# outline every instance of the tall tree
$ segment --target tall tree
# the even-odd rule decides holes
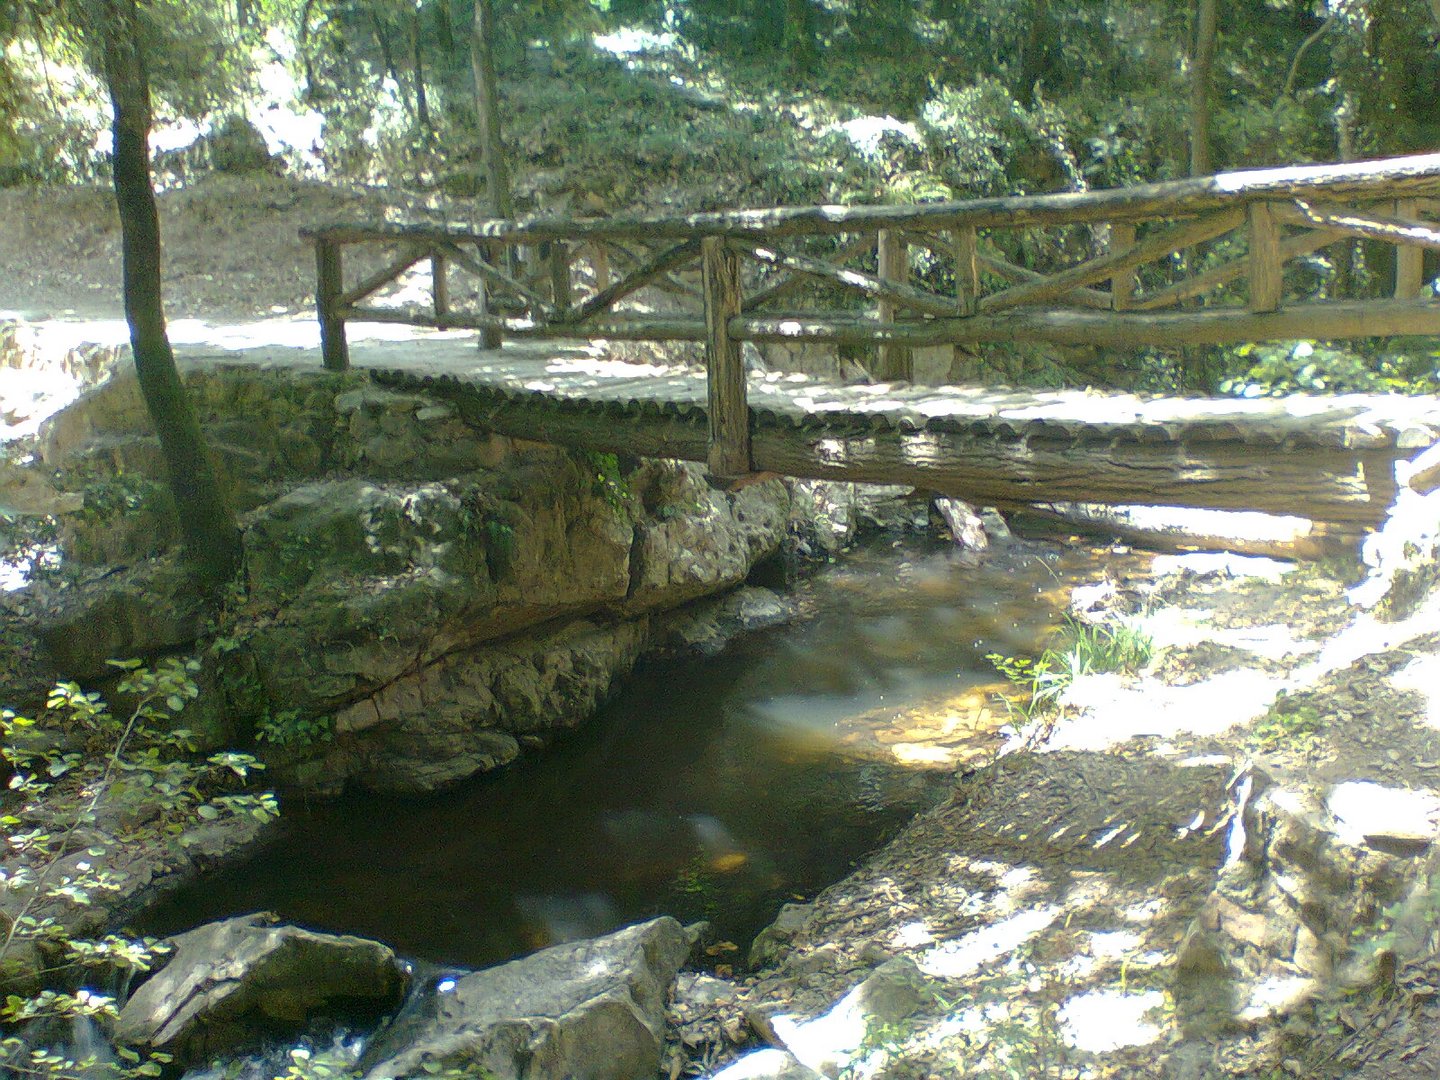
[[[1191,108],[1190,141],[1190,172],[1192,176],[1207,175],[1214,171],[1211,155],[1211,82],[1218,30],[1218,0],[1197,0],[1191,68],[1190,99]]]
[[[475,90],[480,146],[488,199],[492,213],[503,218],[513,217],[514,209],[510,180],[501,139],[497,83],[493,50],[495,23],[492,0],[475,0],[471,44],[471,64]]]
[[[228,580],[240,566],[241,544],[233,513],[221,489],[194,412],[179,375],[167,333],[161,290],[161,245],[158,215],[150,168],[149,140],[152,112],[143,32],[136,0],[87,0],[86,6],[113,108],[113,181],[121,226],[124,303],[139,385],[161,445],[189,559],[211,585]]]

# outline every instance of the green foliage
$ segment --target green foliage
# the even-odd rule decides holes
[[[1250,739],[1255,748],[1264,751],[1284,748],[1293,752],[1305,753],[1313,748],[1317,736],[1323,726],[1321,713],[1314,705],[1293,703],[1283,691],[1263,717],[1256,721],[1251,730]]]
[[[1242,345],[1234,351],[1234,357],[1251,362],[1244,374],[1221,381],[1220,392],[1242,397],[1283,396],[1295,393],[1381,393],[1432,394],[1440,390],[1440,352],[1432,348],[1386,353],[1372,359],[1351,348],[1331,346],[1311,341]]]
[[[1140,629],[1126,622],[1084,623],[1067,616],[1056,643],[1043,651],[1038,658],[1008,657],[994,652],[985,656],[999,673],[1018,688],[1020,694],[1003,698],[1008,709],[1025,723],[1043,718],[1054,711],[1064,693],[1075,680],[1083,675],[1119,672],[1134,673],[1149,663],[1153,650],[1153,640]]]
[[[628,515],[634,497],[628,482],[623,474],[617,455],[610,453],[600,453],[589,451],[579,451],[577,456],[589,474],[591,493],[603,499],[618,515]]]
[[[113,473],[97,478],[86,484],[83,493],[82,512],[100,521],[123,515],[137,514],[149,510],[163,511],[172,505],[164,485],[146,477],[118,470]]]
[[[329,716],[313,717],[303,716],[297,709],[263,713],[256,721],[255,736],[257,741],[279,747],[305,749],[333,740],[331,722]]]
[[[7,901],[0,944],[0,967],[14,987],[90,967],[139,971],[150,970],[158,948],[154,941],[113,935],[83,940],[70,934],[74,910],[93,906],[101,894],[118,889],[116,877],[104,867],[108,854],[117,844],[157,843],[192,822],[242,814],[269,821],[278,811],[273,795],[228,791],[263,766],[248,755],[230,752],[195,760],[191,735],[175,721],[197,694],[197,662],[171,658],[149,668],[139,660],[110,661],[121,674],[114,693],[130,704],[128,713],[116,714],[101,696],[68,682],[57,685],[46,702],[45,725],[8,709],[0,710],[0,760],[11,774],[0,817],[9,837],[9,862],[3,884]],[[12,1075],[74,1080],[160,1076],[170,1056],[121,1050],[117,1062],[81,1061],[15,1036],[0,1040],[0,1070]],[[9,994],[0,1010],[0,1020],[10,1025],[81,1017],[108,1024],[116,1016],[115,1000],[84,990],[43,989]],[[28,958],[38,946],[49,967],[39,972]]]

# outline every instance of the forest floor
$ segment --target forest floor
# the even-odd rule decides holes
[[[1080,600],[1086,615],[1143,621],[1160,648],[1141,677],[1095,676],[1076,681],[1061,712],[1030,732],[1030,747],[958,779],[954,797],[809,906],[774,964],[739,984],[680,999],[674,1014],[675,1071],[714,1067],[764,1038],[848,1076],[953,1077],[957,1060],[1016,1076],[1433,1076],[1440,1072],[1440,971],[1434,951],[1440,896],[1424,889],[1418,938],[1379,983],[1356,977],[1346,958],[1371,941],[1371,957],[1390,949],[1398,910],[1376,883],[1429,882],[1440,825],[1440,621],[1433,603],[1402,623],[1381,624],[1351,603],[1344,583],[1321,567],[1290,569],[1261,559],[1208,566],[1191,559],[1142,576],[1120,576]],[[344,189],[265,175],[211,178],[161,196],[167,310],[172,317],[212,323],[312,320],[314,260],[297,229],[326,221],[474,212],[464,201],[425,206],[389,190]],[[0,316],[85,321],[120,318],[118,225],[108,189],[0,190]],[[1320,824],[1328,854],[1312,862],[1328,894],[1286,892],[1270,850],[1240,861],[1269,882],[1234,882],[1233,827],[1265,795],[1271,829],[1288,792]],[[926,989],[901,1016],[845,1027],[834,1004],[888,960],[913,962]],[[36,653],[20,594],[0,593],[5,686],[40,685],[52,676]],[[1338,838],[1358,801],[1392,820]],[[1368,896],[1369,938],[1334,940],[1360,926]],[[1294,909],[1286,944],[1283,914],[1286,902]],[[1346,911],[1327,923],[1325,905]]]

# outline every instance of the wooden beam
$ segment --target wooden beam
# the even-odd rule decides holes
[[[1072,502],[1163,505],[1259,511],[1299,516],[1356,529],[1382,520],[1395,496],[1395,448],[1361,452],[1311,447],[1251,447],[1223,439],[1170,443],[1133,443],[1107,439],[1001,439],[959,431],[881,429],[857,433],[782,424],[759,424],[752,433],[750,468],[787,476],[883,484],[904,484],[993,504]],[[460,383],[425,382],[406,372],[376,373],[381,379],[455,396],[468,420],[504,434],[603,451],[710,462],[710,425],[697,414],[640,414],[557,403],[541,394],[488,396]]]
[[[573,294],[571,280],[571,254],[569,245],[563,241],[550,242],[546,260],[548,264],[551,296],[558,319],[563,319],[573,303]]]
[[[1407,243],[1396,247],[1396,269],[1394,295],[1396,299],[1406,300],[1419,297],[1424,283],[1424,249]],[[1415,221],[1418,216],[1418,200],[1397,200],[1394,210],[1396,219]]]
[[[731,327],[734,336],[746,340],[777,342],[823,342],[862,345],[892,341],[916,347],[960,343],[1030,341],[1111,347],[1218,344],[1297,339],[1343,339],[1440,334],[1440,301],[1367,300],[1296,303],[1276,312],[1252,313],[1240,308],[1215,308],[1192,312],[1112,313],[1071,310],[1016,311],[996,316],[917,320],[884,327],[865,319],[817,318],[808,315],[750,317]]]
[[[973,227],[961,227],[951,235],[957,311],[963,317],[976,313],[980,286],[979,266],[978,262],[979,252],[977,232]]]
[[[479,334],[477,343],[480,351],[491,351],[500,349],[503,344],[503,333],[498,321],[490,317],[491,286],[488,277],[479,273],[476,284],[476,301],[481,322],[477,327]],[[490,253],[490,244],[483,242],[476,243],[476,257],[474,262],[485,264]],[[447,316],[440,324],[442,325],[455,316]]]
[[[1283,259],[1281,251],[1282,234],[1271,204],[1257,201],[1249,206],[1249,247],[1247,259],[1249,280],[1249,310],[1254,313],[1276,312],[1280,307],[1283,297]]]
[[[350,306],[372,295],[430,254],[430,249],[423,247],[409,247],[400,258],[368,276],[340,296],[337,301],[340,306]]]
[[[1246,276],[1249,268],[1248,256],[1242,256],[1202,273],[1189,277],[1166,288],[1141,295],[1131,305],[1135,311],[1148,311],[1173,306],[1191,298],[1203,295],[1222,285]],[[1341,239],[1342,234],[1332,230],[1311,230],[1299,235],[1286,238],[1281,242],[1280,253],[1283,263],[1307,255]]]
[[[1440,153],[1372,161],[1252,170],[1107,190],[982,199],[911,206],[815,206],[579,220],[552,218],[523,222],[493,220],[460,232],[460,239],[474,234],[517,240],[605,238],[685,239],[700,235],[721,235],[763,243],[784,235],[879,231],[881,227],[950,230],[961,226],[1011,228],[1124,220],[1137,221],[1198,215],[1252,200],[1299,198],[1336,201],[1366,198],[1390,199],[1440,196]],[[392,226],[380,233],[369,227],[341,224],[303,231],[306,238],[326,237],[338,242],[412,235],[452,235],[449,230],[428,226]]]
[[[1113,310],[1122,311],[1131,307],[1136,287],[1136,270],[1132,267],[1119,270],[1110,280],[1110,290]],[[1136,242],[1136,226],[1130,222],[1117,222],[1110,225],[1109,247],[1110,251],[1120,251],[1133,248]]]
[[[1244,210],[1226,209],[1199,220],[1184,223],[1148,236],[1126,249],[1108,252],[1030,284],[1017,286],[983,298],[978,305],[981,313],[995,313],[1017,307],[1038,305],[1057,298],[1074,289],[1111,278],[1118,272],[1134,268],[1189,246],[1224,235],[1244,221]]]
[[[1292,206],[1277,205],[1275,211],[1279,220],[1283,222],[1330,228],[1348,235],[1400,245],[1415,245],[1423,248],[1440,249],[1440,230],[1430,223],[1396,217],[1383,216],[1345,209],[1326,208],[1309,204],[1302,200],[1296,200]]]
[[[315,244],[317,272],[317,287],[316,304],[320,331],[323,366],[329,371],[345,371],[350,367],[343,312],[345,306],[341,301],[343,293],[343,261],[341,245],[322,241]]]
[[[688,240],[671,247],[652,257],[621,280],[610,285],[580,304],[565,321],[572,324],[584,322],[629,295],[650,284],[657,279],[693,260],[701,252],[701,243],[697,240]]]
[[[978,251],[976,258],[978,267],[1004,279],[1021,283],[1045,281],[1047,275],[1013,263],[994,254]],[[1064,294],[1057,299],[1063,302],[1101,310],[1111,310],[1111,298],[1108,292],[1090,288],[1080,288]]]
[[[836,267],[817,259],[786,253],[767,247],[735,244],[736,250],[760,262],[790,270],[857,292],[873,300],[887,300],[897,305],[928,314],[950,316],[954,314],[954,302],[919,289],[863,272]]]
[[[789,294],[813,279],[810,275],[793,272],[779,282],[760,291],[745,300],[743,310],[747,312],[755,310],[768,303]],[[863,236],[844,245],[832,255],[820,261],[835,267],[841,267],[846,261],[872,249],[874,241],[868,236]]]
[[[456,264],[486,281],[493,286],[497,286],[524,299],[531,309],[547,317],[554,316],[554,308],[544,296],[480,258],[472,258],[456,245],[448,243],[438,245]]]
[[[448,265],[446,256],[438,252],[431,252],[432,310],[437,317],[443,316],[449,312]]]
[[[908,248],[899,230],[881,230],[877,235],[877,256],[878,278],[889,284],[908,288],[909,268]],[[897,344],[882,344],[878,351],[878,360],[874,376],[882,382],[909,381],[913,379],[913,359],[911,351],[907,347]],[[896,300],[882,296],[877,303],[877,318],[882,325],[892,323],[896,316]]]
[[[738,259],[721,238],[704,238],[701,247],[702,271],[705,305],[709,437],[706,458],[709,472],[719,478],[735,478],[752,472],[750,418],[741,344],[730,336],[729,321],[741,314],[742,294]]]

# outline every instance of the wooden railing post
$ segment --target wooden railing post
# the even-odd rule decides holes
[[[701,240],[705,325],[709,428],[708,470],[718,478],[735,478],[752,472],[749,415],[746,380],[740,343],[730,338],[729,319],[741,315],[742,299],[739,259],[721,237],[706,237]]]
[[[438,320],[447,315],[450,309],[448,279],[448,261],[442,253],[435,251],[431,255],[432,301],[434,314]]]
[[[478,342],[480,350],[494,350],[500,348],[503,342],[503,335],[498,327],[490,326],[482,326]],[[483,278],[479,278],[477,286],[477,294],[476,298],[478,314],[483,319],[490,315],[489,290],[488,282]],[[488,241],[480,240],[476,245],[476,256],[479,261],[493,265],[493,247]]]
[[[1270,203],[1256,201],[1248,206],[1249,234],[1248,270],[1249,276],[1249,311],[1257,313],[1279,311],[1283,297],[1283,256],[1281,250],[1281,230]]]
[[[1396,246],[1396,267],[1394,297],[1398,299],[1414,299],[1420,296],[1424,282],[1424,249],[1415,245],[1401,244]],[[1413,220],[1419,216],[1419,201],[1415,199],[1396,200],[1395,213],[1397,218]]]
[[[900,230],[885,229],[879,231],[877,241],[878,270],[876,275],[884,280],[905,283],[909,276],[908,247]],[[879,357],[875,377],[882,381],[909,380],[913,378],[913,360],[911,351],[906,345],[882,344],[879,348]],[[880,300],[878,306],[878,318],[881,323],[893,323],[897,307],[892,301]]]
[[[343,294],[343,278],[342,245],[318,236],[315,241],[317,274],[316,306],[320,328],[322,357],[325,368],[334,371],[346,371],[349,367],[348,347],[344,320],[340,312],[340,300]]]
[[[551,298],[557,310],[563,312],[570,308],[573,302],[573,295],[571,283],[571,256],[568,244],[563,241],[555,241],[549,244],[548,258]]]
[[[1121,271],[1111,278],[1110,285],[1112,308],[1117,311],[1126,310],[1132,306],[1137,278],[1133,267]],[[1115,222],[1110,225],[1110,232],[1108,248],[1112,252],[1118,251],[1134,246],[1136,239],[1136,225],[1130,222]]]
[[[975,313],[979,290],[977,233],[973,227],[966,227],[958,230],[953,237],[955,288],[958,312],[962,315],[969,316]]]

